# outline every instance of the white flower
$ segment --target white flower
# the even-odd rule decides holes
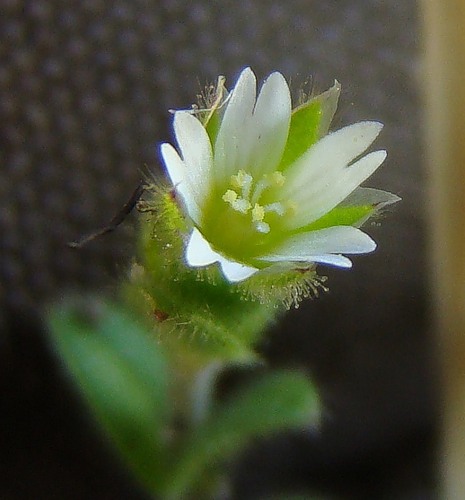
[[[384,162],[387,153],[382,150],[363,155],[382,129],[382,124],[372,121],[360,122],[325,135],[335,109],[339,93],[338,86],[292,111],[289,88],[283,76],[276,71],[265,80],[257,99],[255,74],[247,67],[241,74],[234,89],[220,107],[211,111],[217,114],[217,128],[212,131],[191,111],[177,111],[174,117],[174,130],[179,152],[167,142],[160,147],[169,176],[193,225],[184,257],[190,267],[202,267],[218,262],[226,279],[232,282],[239,282],[265,269],[269,272],[321,263],[342,267],[351,267],[352,263],[345,255],[369,253],[376,248],[375,242],[358,228],[376,209],[399,200],[396,196],[382,191],[358,187]],[[306,113],[313,122],[306,124]]]

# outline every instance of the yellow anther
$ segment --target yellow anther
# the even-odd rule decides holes
[[[235,191],[228,189],[222,197],[222,199],[226,202],[231,204],[235,202],[237,200],[238,196],[238,195]]]
[[[271,213],[281,216],[294,213],[298,210],[296,204],[292,202],[276,201],[262,205],[259,203],[264,192],[270,188],[280,187],[284,184],[286,179],[282,172],[278,171],[263,175],[257,181],[250,174],[243,170],[239,170],[236,174],[230,177],[230,184],[232,188],[227,190],[222,196],[222,200],[230,205],[231,209],[248,217],[256,231],[266,234],[271,231],[270,224],[264,220],[267,215]],[[271,216],[270,222],[274,221],[275,216]],[[277,194],[272,190],[271,195]]]
[[[280,171],[276,171],[271,174],[271,179],[272,183],[276,185],[277,187],[281,187],[284,185],[285,181],[285,176]]]
[[[286,213],[291,216],[296,214],[297,212],[297,205],[296,203],[292,201],[288,201],[286,204]]]
[[[262,206],[257,203],[255,203],[254,207],[252,210],[252,218],[253,222],[256,222],[263,221],[265,215],[265,211],[263,206]]]
[[[231,176],[231,185],[236,188],[242,188],[244,185],[246,178],[249,175],[243,170],[239,170],[237,174]]]

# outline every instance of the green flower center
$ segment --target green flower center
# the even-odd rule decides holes
[[[224,255],[243,263],[253,263],[255,258],[280,241],[283,237],[284,218],[296,211],[295,205],[290,201],[280,199],[279,192],[286,180],[282,172],[277,171],[263,175],[257,179],[243,169],[231,176],[229,184],[221,189],[215,189],[205,207],[202,228],[203,234],[216,250]]]

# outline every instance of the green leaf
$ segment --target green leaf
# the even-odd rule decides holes
[[[69,301],[63,305],[54,307],[49,314],[49,323],[53,341],[59,355],[67,367],[83,396],[108,435],[141,481],[154,491],[160,481],[164,467],[162,438],[168,411],[167,404],[167,376],[165,359],[156,343],[136,321],[118,307],[96,299],[92,301]]]
[[[166,495],[170,498],[184,498],[188,489],[196,483],[206,469],[211,467],[215,461],[227,458],[245,446],[250,438],[267,436],[275,432],[316,423],[319,413],[319,404],[315,389],[302,374],[290,372],[276,372],[262,377],[218,407],[213,411],[211,416],[195,429],[179,453],[174,458],[171,470],[171,477],[166,486]]]

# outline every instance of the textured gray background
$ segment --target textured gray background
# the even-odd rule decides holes
[[[0,293],[2,333],[0,337],[0,373],[8,411],[4,413],[10,480],[0,486],[1,498],[28,498],[28,490],[17,490],[19,482],[27,483],[36,498],[139,498],[127,479],[112,484],[115,465],[84,416],[76,417],[79,407],[49,354],[33,309],[70,288],[105,290],[124,269],[132,248],[130,224],[78,252],[67,249],[64,243],[110,219],[134,188],[144,164],[157,171],[157,143],[170,138],[168,109],[190,105],[202,84],[224,73],[231,84],[243,66],[251,65],[261,79],[276,68],[298,83],[311,76],[317,89],[326,89],[336,77],[344,86],[336,126],[362,119],[378,119],[386,124],[378,144],[388,149],[389,158],[368,184],[398,193],[404,200],[380,225],[369,228],[380,247],[374,255],[356,259],[353,271],[328,271],[331,292],[288,315],[261,348],[273,365],[304,367],[319,381],[327,409],[322,436],[290,437],[257,446],[237,468],[237,498],[256,498],[288,483],[303,488],[314,487],[343,498],[429,498],[433,481],[435,403],[428,322],[427,264],[425,260],[424,175],[421,159],[421,122],[417,4],[411,0],[277,1],[216,1],[140,0],[61,2],[56,0],[24,2],[5,0],[0,4]]]

